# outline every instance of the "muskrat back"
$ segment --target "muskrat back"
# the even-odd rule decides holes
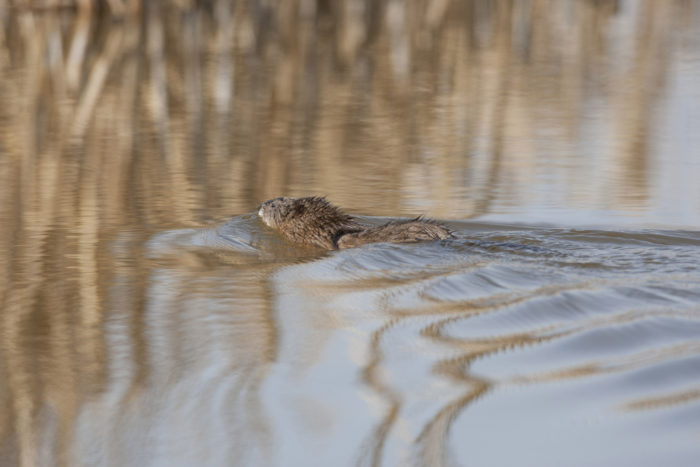
[[[399,243],[410,243],[446,239],[452,237],[451,231],[446,227],[432,220],[420,218],[402,221],[393,221],[383,225],[366,228],[358,232],[348,233],[340,237],[337,242],[338,248],[349,248],[368,243],[380,242]]]

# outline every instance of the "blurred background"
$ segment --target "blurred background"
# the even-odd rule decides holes
[[[252,211],[262,200],[281,195],[321,195],[355,213],[391,216],[425,214],[450,220],[482,216],[526,222],[700,226],[700,21],[700,4],[687,0],[474,1],[200,1],[142,2],[134,0],[80,1],[11,1],[0,5],[1,154],[2,238],[22,224],[18,218],[40,208],[37,222],[56,222],[64,209],[82,209],[100,228],[130,221],[181,224]]]
[[[669,307],[684,306],[697,313],[697,238],[683,236],[700,225],[700,2],[691,0],[171,0],[5,0],[0,3],[0,405],[0,459],[2,465],[136,465],[161,453],[161,465],[230,464],[232,458],[257,466],[292,445],[272,442],[296,432],[284,414],[293,405],[317,431],[306,439],[312,448],[326,431],[309,394],[337,395],[325,408],[353,408],[343,392],[310,383],[304,404],[283,404],[287,379],[274,371],[286,357],[344,382],[364,400],[390,401],[388,413],[377,418],[379,403],[359,426],[338,437],[339,450],[353,435],[370,447],[366,465],[380,465],[383,453],[401,437],[391,430],[401,410],[398,395],[413,381],[434,383],[440,394],[456,394],[420,433],[422,459],[446,461],[444,444],[451,422],[492,383],[463,373],[478,352],[502,352],[544,339],[515,326],[514,338],[472,343],[455,338],[441,342],[442,377],[429,361],[419,379],[399,378],[394,393],[380,379],[381,345],[370,346],[370,363],[352,353],[345,368],[331,353],[305,349],[305,342],[345,342],[319,332],[359,320],[355,308],[340,320],[317,289],[287,288],[293,274],[277,276],[275,260],[190,255],[166,233],[171,229],[219,225],[231,217],[254,212],[261,201],[278,196],[324,195],[353,214],[390,217],[426,215],[469,227],[465,220],[560,227],[602,226],[606,229],[659,228],[675,232],[666,237],[611,238],[608,251],[596,235],[561,246],[564,267],[542,274],[543,281],[569,280],[585,288],[610,271],[658,269],[638,288],[617,296],[619,277],[592,302],[574,294],[551,306],[549,318],[564,310],[638,309],[663,278]],[[430,274],[455,276],[428,301],[422,283],[412,288],[406,306],[421,305],[426,323],[437,313],[459,313],[485,285],[464,286],[472,256],[443,249],[432,258],[408,258],[405,266],[426,272],[436,262],[459,256],[464,262]],[[632,446],[659,448],[648,442],[669,425],[695,439],[678,437],[680,461],[689,461],[697,452],[697,423],[686,422],[647,425],[646,438],[631,437],[617,447],[621,463]],[[562,434],[561,465],[572,465],[566,448],[604,457],[607,453],[578,442],[619,435],[581,423],[572,433],[546,426]],[[698,402],[696,377],[688,376],[690,386],[661,399],[619,400],[634,410]],[[507,276],[497,269],[494,281],[508,290],[543,272],[535,261]],[[555,407],[545,390],[542,401],[524,420],[578,406],[582,391]],[[390,288],[404,272],[389,255],[384,286],[389,302],[399,293]],[[286,323],[272,312],[283,308],[297,312],[325,310],[328,322],[318,323],[320,313]],[[583,260],[564,256],[579,249],[593,254],[580,278],[564,268]],[[252,220],[244,220],[235,237],[265,235]],[[648,257],[644,244],[671,244],[668,256]],[[586,365],[552,374],[556,380],[593,371]],[[417,328],[401,342],[418,343],[434,330]],[[487,407],[481,420],[510,422],[507,415]],[[365,303],[347,290],[332,297],[340,303]],[[354,265],[355,272],[376,266],[371,255]],[[328,278],[311,267],[306,276],[322,282]],[[699,374],[694,360],[682,368],[686,375]],[[532,302],[551,294],[544,283]],[[326,366],[314,366],[311,356],[330,359]],[[460,392],[468,381],[478,388],[465,396]],[[688,353],[695,357],[698,348],[691,335]],[[537,432],[526,427],[510,441]],[[645,326],[629,342],[648,337]],[[195,427],[211,436],[195,441]],[[361,321],[352,332],[378,325]],[[434,309],[445,298],[458,304]],[[521,233],[500,241],[523,242]],[[300,292],[303,307],[288,299]],[[377,280],[370,273],[359,289]],[[163,445],[149,441],[157,432]]]

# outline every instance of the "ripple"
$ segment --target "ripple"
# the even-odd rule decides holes
[[[381,402],[375,425],[365,436],[366,462],[383,457],[427,459],[444,459],[447,440],[460,436],[462,421],[483,404],[491,406],[523,392],[560,400],[560,404],[538,406],[550,420],[558,410],[579,406],[570,416],[597,413],[618,423],[628,423],[621,416],[654,406],[657,412],[679,405],[696,404],[700,353],[700,261],[699,236],[690,232],[616,232],[526,228],[500,230],[480,224],[476,230],[465,224],[453,241],[414,245],[371,245],[330,254],[319,261],[282,269],[277,276],[279,307],[289,313],[288,299],[302,304],[310,322],[319,316],[333,316],[334,327],[325,337],[331,342],[350,328],[364,336],[364,355],[345,370],[361,375],[362,386]],[[282,334],[296,334],[297,324],[285,318]],[[533,430],[549,430],[532,418]]]

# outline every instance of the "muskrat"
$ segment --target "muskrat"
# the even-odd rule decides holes
[[[343,249],[376,242],[407,243],[452,238],[451,230],[438,222],[420,217],[408,220],[394,221],[378,226],[369,226],[358,223],[355,219],[327,201],[324,197],[311,197],[297,198],[281,197],[264,202],[260,205],[258,214],[267,225],[277,230],[292,241],[329,249]]]

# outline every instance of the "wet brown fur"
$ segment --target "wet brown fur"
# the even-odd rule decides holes
[[[411,220],[394,221],[378,226],[367,226],[361,224],[322,197],[286,198],[269,199],[261,205],[258,213],[266,224],[280,232],[292,241],[316,246],[328,249],[343,249],[376,242],[405,243],[427,241],[450,238],[452,233],[443,225],[435,221],[419,217]]]

